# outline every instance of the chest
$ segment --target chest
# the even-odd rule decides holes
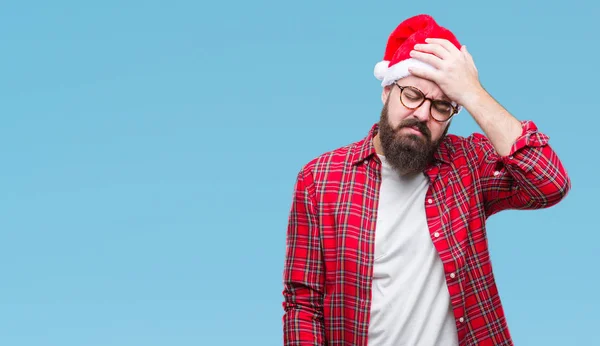
[[[475,175],[466,168],[448,164],[434,167],[426,173],[423,186],[413,186],[403,191],[391,189],[383,178],[381,169],[374,165],[367,165],[321,188],[320,201],[320,221],[323,252],[326,265],[326,282],[333,283],[350,279],[358,286],[369,287],[374,260],[377,255],[375,249],[377,227],[387,221],[381,216],[394,220],[402,219],[404,225],[417,224],[421,219],[425,224],[423,228],[449,271],[457,271],[466,265],[465,259],[483,237],[483,225],[484,221],[479,189]],[[405,193],[400,199],[393,193]],[[387,227],[386,232],[393,232],[393,228]],[[394,209],[403,214],[395,216]]]

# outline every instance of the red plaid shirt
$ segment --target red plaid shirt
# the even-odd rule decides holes
[[[319,156],[303,167],[297,177],[287,233],[284,273],[284,311],[283,324],[285,345],[367,345],[370,310],[375,232],[380,182],[380,163],[371,140],[378,128],[375,124],[365,139]],[[548,137],[538,131],[534,123],[523,120],[523,133],[516,141],[509,155],[502,157],[497,154],[488,139],[479,133],[466,138],[448,134],[435,155],[434,161],[425,172],[431,183],[424,201],[431,239],[441,258],[455,318],[460,345],[513,345],[492,271],[486,237],[485,221],[490,215],[505,209],[533,209],[549,207],[559,202],[569,191],[571,182],[557,155],[548,144]]]

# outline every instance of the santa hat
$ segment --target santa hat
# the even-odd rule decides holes
[[[426,43],[425,38],[442,38],[448,40],[460,49],[461,45],[452,32],[438,25],[434,19],[430,16],[425,14],[421,14],[410,18],[400,23],[396,29],[390,34],[382,61],[378,62],[374,69],[374,74],[376,78],[382,81],[382,87],[393,84],[397,80],[410,74],[408,70],[409,67],[423,67],[433,69],[430,65],[410,57],[410,53],[413,49],[415,44],[419,44]]]

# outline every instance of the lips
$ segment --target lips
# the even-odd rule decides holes
[[[409,126],[404,128],[408,130],[408,131],[422,136],[424,135],[418,127],[414,126]]]
[[[430,132],[425,123],[420,122],[415,119],[408,119],[401,123],[398,129],[398,133],[404,131],[408,134],[413,134],[424,139],[429,140],[431,136]]]

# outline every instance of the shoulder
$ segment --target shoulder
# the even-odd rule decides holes
[[[301,168],[298,179],[309,179],[315,182],[322,182],[334,180],[340,180],[343,175],[351,171],[357,163],[369,157],[375,153],[375,149],[373,145],[372,140],[378,128],[378,124],[373,124],[366,136],[354,142],[322,153],[304,164]]]
[[[360,145],[361,141],[358,141],[335,149],[323,152],[302,165],[299,173],[299,177],[305,179],[310,178],[310,180],[320,180],[327,173],[338,172],[342,172],[348,169],[352,164],[353,158],[356,151]]]

